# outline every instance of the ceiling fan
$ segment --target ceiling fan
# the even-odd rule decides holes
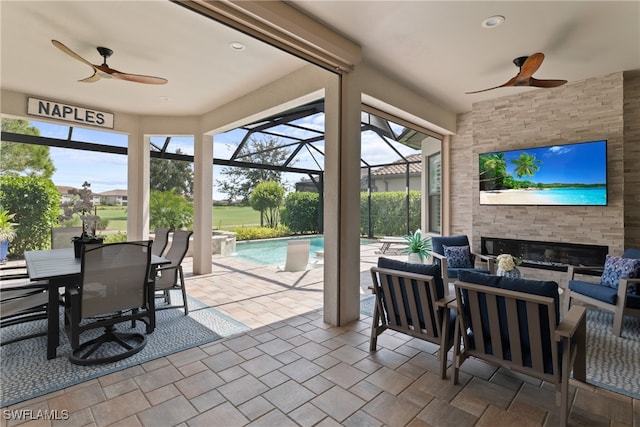
[[[158,85],[168,83],[167,79],[151,76],[127,73],[121,72],[108,66],[106,62],[107,60],[113,53],[111,49],[104,47],[97,47],[98,52],[103,58],[103,65],[96,65],[91,63],[70,49],[62,43],[56,40],[51,40],[52,44],[70,56],[92,67],[94,71],[94,75],[78,81],[83,82],[95,82],[102,78],[111,78],[147,84],[154,84]]]
[[[532,76],[538,69],[541,65],[544,59],[544,53],[536,53],[530,56],[524,56],[513,59],[513,63],[520,69],[517,75],[502,85],[486,89],[470,92],[466,92],[466,94],[472,94],[486,91],[503,87],[518,86],[524,86],[546,88],[558,87],[568,82],[565,80],[541,80],[533,78]]]

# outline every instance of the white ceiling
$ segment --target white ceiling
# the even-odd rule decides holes
[[[209,111],[304,66],[302,61],[168,1],[46,1],[42,2],[0,0],[1,85],[3,89],[18,91],[44,98],[75,103],[105,110],[161,115],[193,115]],[[529,1],[498,2],[468,1],[305,1],[289,2],[361,45],[365,62],[388,73],[398,81],[454,112],[470,112],[472,103],[534,89],[526,88],[504,88],[467,96],[464,92],[500,85],[516,75],[517,67],[510,62],[516,57],[543,51],[547,58],[534,76],[540,79],[566,79],[572,82],[616,72],[640,69],[640,1]],[[123,72],[165,77],[170,83],[159,86],[104,79],[94,83],[80,83],[76,81],[91,75],[91,68],[63,53],[51,44],[50,39],[57,39],[94,64],[102,63],[95,46],[107,46],[115,52],[107,64]],[[490,30],[480,27],[481,20],[495,14],[505,15],[506,20],[502,26]],[[239,53],[230,49],[229,42],[243,42],[247,48]]]

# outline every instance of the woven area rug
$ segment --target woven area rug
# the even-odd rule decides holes
[[[623,324],[622,337],[616,337],[612,335],[613,314],[597,310],[587,309],[587,382],[605,389],[638,399],[640,398],[640,318],[627,316]],[[368,316],[372,316],[375,296],[369,296],[361,300],[361,313]]]
[[[161,310],[157,312],[156,330],[147,336],[147,344],[143,350],[128,358],[112,363],[90,366],[80,366],[71,364],[67,356],[71,351],[61,322],[61,335],[57,359],[46,360],[46,337],[40,337],[21,341],[0,347],[0,407],[4,407],[58,390],[92,379],[177,352],[211,342],[223,337],[250,330],[247,326],[189,296],[189,315],[185,316],[182,309]],[[3,328],[2,339],[8,339],[16,334],[24,334],[25,330],[46,330],[46,320]],[[177,304],[181,299],[179,292],[171,296]],[[144,324],[137,322],[137,330],[144,332]],[[90,331],[83,338],[90,337]]]

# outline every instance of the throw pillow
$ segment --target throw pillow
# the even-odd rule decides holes
[[[444,250],[444,254],[447,259],[448,267],[451,268],[473,268],[473,262],[471,258],[470,250],[470,246],[449,246],[443,245]]]
[[[640,277],[640,259],[625,258],[614,256],[607,254],[603,273],[601,279],[601,284],[608,287],[618,289],[619,279],[626,278],[636,278]]]

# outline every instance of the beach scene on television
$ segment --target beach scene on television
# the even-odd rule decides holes
[[[486,153],[479,156],[480,205],[607,205],[607,196],[606,141],[598,141]]]

